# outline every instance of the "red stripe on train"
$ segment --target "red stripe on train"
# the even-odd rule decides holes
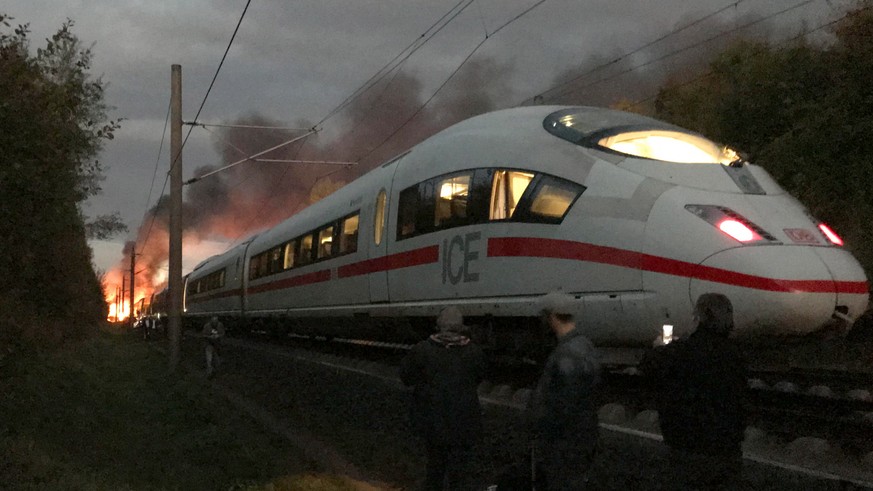
[[[439,257],[439,245],[435,245],[386,256],[379,258],[375,258],[346,265],[338,268],[338,277],[343,278],[378,272],[403,268],[433,263],[437,262]]]
[[[329,281],[331,277],[330,269],[323,270],[283,279],[260,285],[252,286],[247,289],[247,293],[258,293],[275,290]]]
[[[768,291],[824,293],[834,292],[863,294],[868,293],[869,283],[861,281],[802,280],[774,279],[731,271],[617,248],[557,239],[508,237],[488,239],[488,257],[541,257],[567,259],[600,263],[643,270]]]

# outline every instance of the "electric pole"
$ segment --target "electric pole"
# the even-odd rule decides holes
[[[169,242],[169,275],[168,279],[169,301],[169,358],[168,362],[170,372],[175,372],[179,363],[180,355],[181,327],[182,279],[182,132],[182,92],[181,66],[174,63],[171,67],[171,130],[170,153],[171,157],[170,178],[170,219]]]
[[[130,292],[129,299],[130,311],[129,318],[129,326],[132,330],[135,322],[134,318],[135,314],[135,260],[136,254],[135,252],[136,242],[128,242],[127,245],[130,251]]]

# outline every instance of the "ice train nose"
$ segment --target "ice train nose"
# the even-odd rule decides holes
[[[690,294],[692,302],[700,295],[707,292],[724,293],[733,303],[737,336],[742,337],[765,335],[800,335],[815,332],[832,323],[835,316],[854,321],[867,307],[869,285],[861,267],[851,254],[842,249],[817,247],[773,245],[756,247],[739,247],[719,252],[705,259],[700,265],[702,273],[690,281]]]

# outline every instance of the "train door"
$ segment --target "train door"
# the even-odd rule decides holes
[[[368,239],[369,249],[368,257],[376,264],[380,264],[387,253],[387,243],[386,236],[388,209],[388,197],[386,188],[381,188],[377,193],[373,207],[370,211],[373,225],[372,233]],[[371,303],[387,302],[389,300],[388,293],[388,274],[385,268],[376,268],[368,274],[370,298]]]

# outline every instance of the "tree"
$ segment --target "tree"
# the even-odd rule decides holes
[[[715,56],[709,67],[709,73],[690,83],[672,83],[661,89],[655,104],[658,117],[698,131],[714,139],[748,152],[752,161],[763,166],[789,191],[809,207],[811,212],[838,231],[869,274],[873,272],[873,196],[870,190],[873,168],[870,164],[869,135],[873,134],[873,27],[873,2],[861,1],[834,26],[834,43],[823,46],[811,45],[801,40],[781,46],[745,41],[737,43]]]
[[[32,337],[62,339],[85,330],[106,317],[101,286],[91,266],[91,253],[86,241],[86,228],[80,206],[85,199],[99,192],[103,169],[96,159],[105,140],[111,139],[119,123],[107,119],[108,108],[103,101],[104,85],[101,79],[92,79],[89,72],[92,55],[90,48],[84,48],[72,32],[73,22],[69,20],[33,55],[29,54],[28,25],[19,25],[8,34],[10,17],[0,13],[0,149],[0,195],[4,197],[0,211],[0,301],[4,316],[0,334],[8,338],[23,334]],[[118,229],[112,218],[103,217],[92,225],[92,231]]]

